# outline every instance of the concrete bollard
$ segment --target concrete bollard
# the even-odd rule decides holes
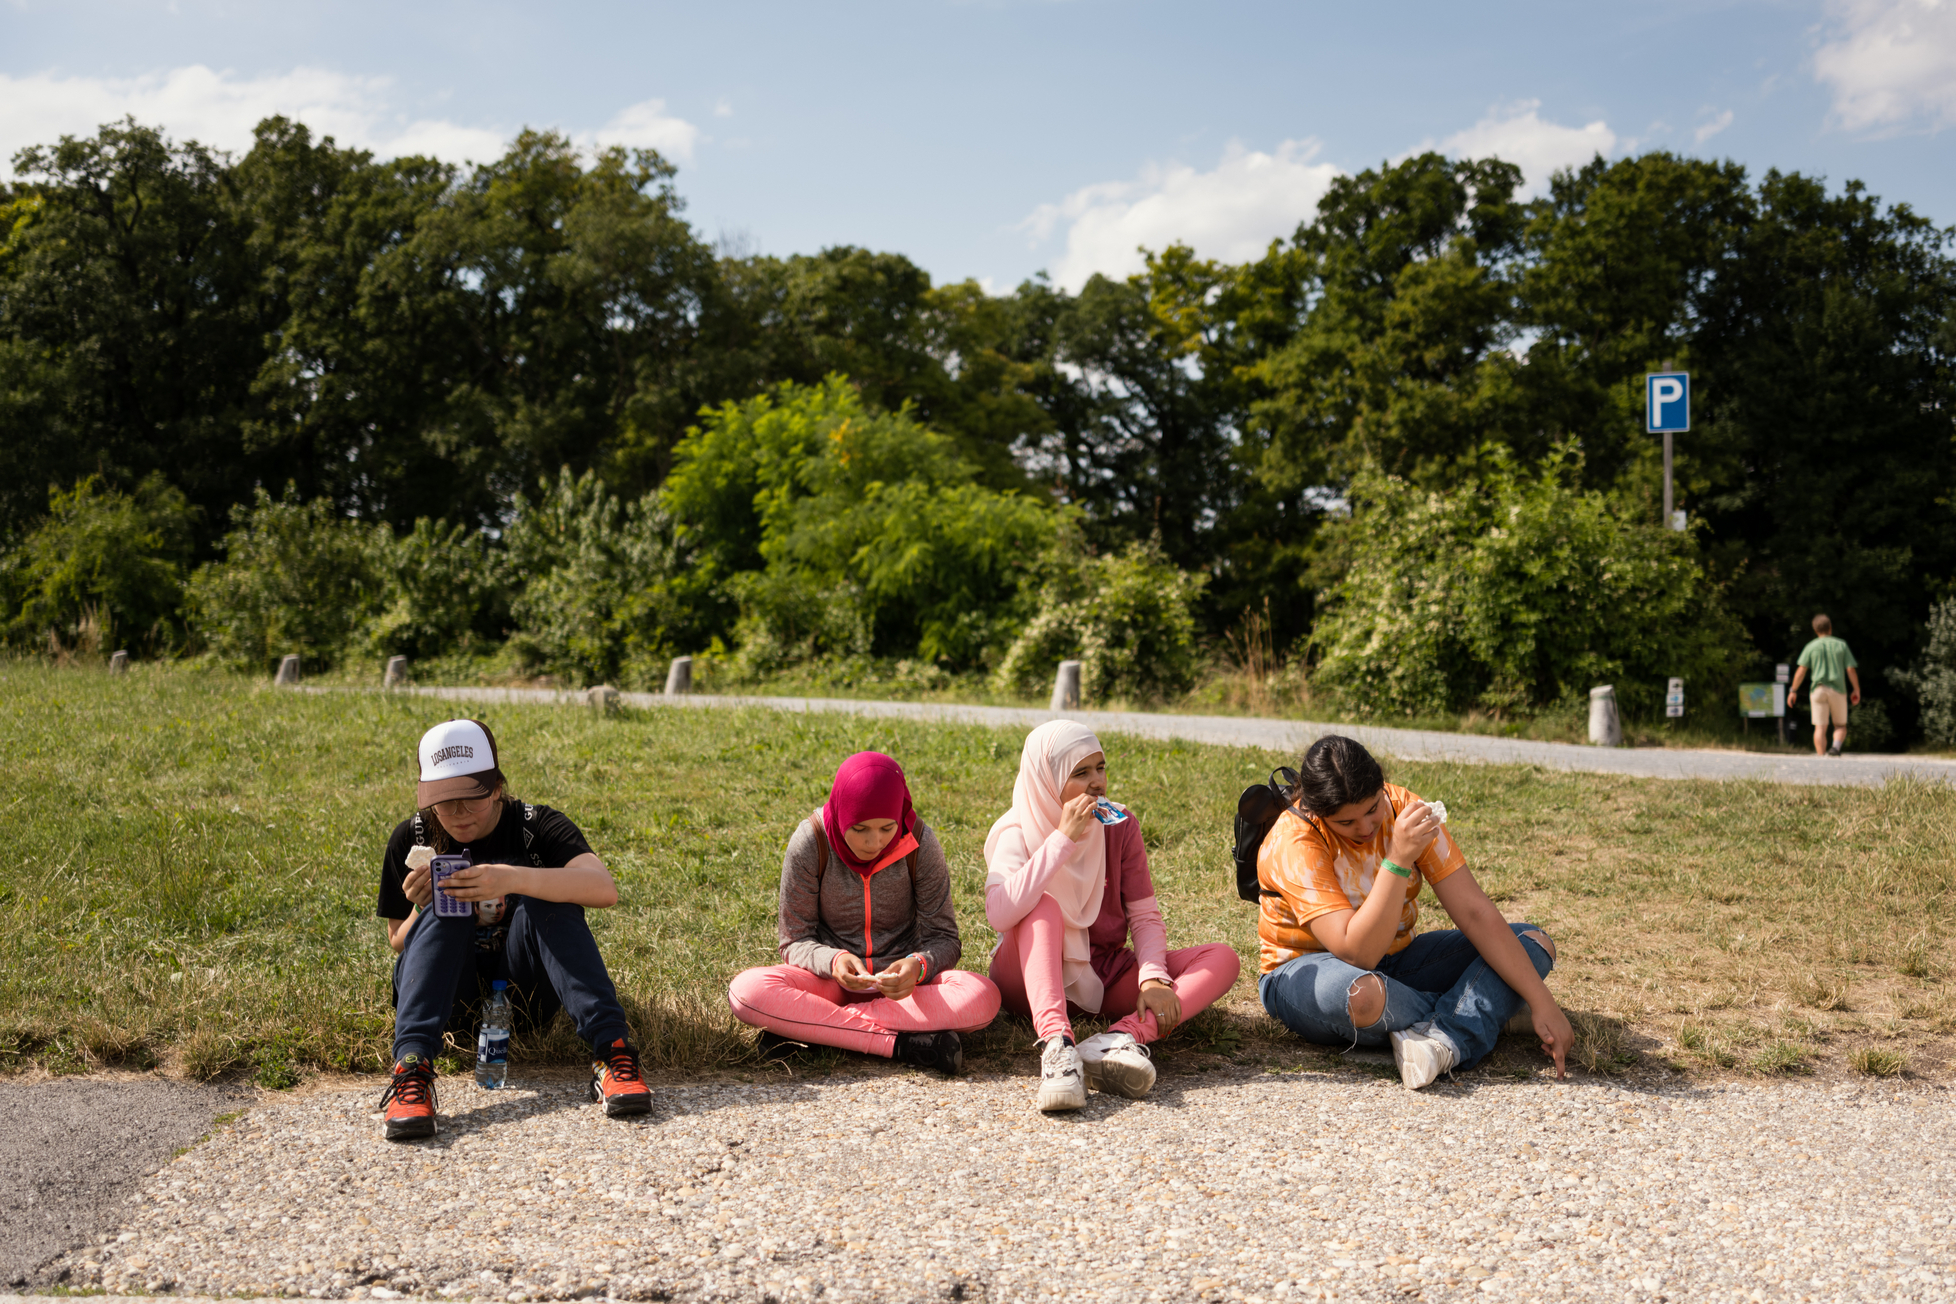
[[[300,681],[300,656],[296,654],[288,654],[283,657],[274,681],[275,686],[297,686]]]
[[[1593,688],[1590,693],[1589,730],[1589,741],[1592,745],[1612,747],[1622,746],[1622,732],[1613,685],[1604,685]]]
[[[1057,670],[1049,709],[1055,711],[1080,710],[1082,662],[1075,660],[1061,661]]]
[[[118,650],[112,653],[108,665],[108,673],[113,676],[127,674],[130,662],[129,653],[125,650]]]
[[[689,656],[680,656],[672,659],[663,693],[669,697],[690,694],[692,685],[692,672],[693,658]]]
[[[586,690],[584,695],[586,703],[601,715],[615,713],[620,707],[620,695],[617,689],[608,685],[599,685]]]
[[[383,690],[390,690],[405,686],[407,679],[408,657],[396,655],[389,658],[386,664],[383,679]]]

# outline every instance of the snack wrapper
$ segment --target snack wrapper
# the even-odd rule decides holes
[[[1428,803],[1430,809],[1437,820],[1443,825],[1447,823],[1448,817],[1448,810],[1443,802],[1436,801]]]

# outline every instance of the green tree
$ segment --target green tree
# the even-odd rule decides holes
[[[52,630],[63,641],[78,642],[83,622],[93,622],[102,637],[126,642],[134,649],[156,652],[172,649],[180,640],[177,611],[192,551],[195,513],[179,490],[153,471],[128,494],[103,485],[98,476],[85,477],[69,490],[50,493],[48,514],[6,560],[4,588],[14,600],[7,628],[10,642],[39,642]]]
[[[1733,578],[1732,603],[1762,650],[1786,660],[1805,640],[1811,615],[1824,610],[1853,644],[1874,693],[1886,672],[1914,660],[1937,581],[1956,572],[1956,443],[1950,438],[1956,397],[1956,263],[1950,258],[1950,235],[1904,205],[1885,208],[1856,182],[1832,193],[1817,179],[1768,172],[1757,189],[1757,211],[1706,299],[1690,352],[1702,369],[1697,401],[1711,418],[1684,440],[1695,504],[1712,530],[1714,558]]]
[[[1691,538],[1633,518],[1599,492],[1579,488],[1581,462],[1565,447],[1532,471],[1495,452],[1490,473],[1444,493],[1371,471],[1356,478],[1349,531],[1353,561],[1314,637],[1322,653],[1316,678],[1366,712],[1407,715],[1446,714],[1474,707],[1523,712],[1577,700],[1597,683],[1612,682],[1628,710],[1653,711],[1671,675],[1692,683],[1696,700],[1720,700],[1750,653],[1742,631],[1726,610]]]
[[[309,667],[333,666],[362,641],[370,622],[386,611],[389,595],[388,555],[392,539],[386,529],[344,518],[325,499],[302,500],[291,485],[280,500],[258,488],[250,504],[238,504],[231,512],[232,529],[223,538],[223,560],[200,566],[189,582],[184,603],[193,628],[217,659],[240,669],[260,671],[271,669],[284,654],[298,653]]]
[[[942,658],[960,667],[979,662],[1009,623],[1028,566],[1051,538],[1052,509],[1024,496],[986,489],[951,438],[919,425],[907,412],[875,413],[845,379],[835,375],[816,387],[784,385],[769,394],[711,411],[681,445],[663,496],[693,561],[685,582],[702,607],[736,591],[743,597],[745,639],[767,641],[772,659],[863,651]]]
[[[660,658],[690,632],[684,609],[670,587],[680,567],[676,565],[669,522],[655,495],[625,503],[590,470],[578,477],[565,467],[554,481],[541,481],[535,498],[524,505],[507,532],[509,570],[527,580],[511,607],[518,626],[515,649],[531,664],[583,684],[652,680]]]
[[[1116,555],[1089,555],[1076,531],[1068,531],[1043,562],[1037,610],[1010,646],[995,675],[1000,685],[1026,696],[1039,696],[1051,683],[1060,660],[1082,660],[1082,697],[1096,706],[1125,700],[1149,704],[1171,699],[1192,689],[1202,666],[1195,612],[1208,577],[1179,570],[1153,541],[1135,542]]]
[[[1267,347],[1246,368],[1260,389],[1249,410],[1269,441],[1262,472],[1289,486],[1340,484],[1363,464],[1435,484],[1457,467],[1472,467],[1484,447],[1525,426],[1514,393],[1514,362],[1505,349],[1515,336],[1513,265],[1520,248],[1524,211],[1514,200],[1520,169],[1496,159],[1455,161],[1430,153],[1335,181],[1312,221],[1298,228],[1289,262],[1304,284],[1288,298],[1304,307],[1293,334]]]
[[[22,150],[12,160],[20,181],[0,214],[0,456],[0,538],[19,535],[44,508],[50,487],[99,473],[107,485],[130,490],[152,471],[165,472],[193,504],[217,521],[270,467],[247,456],[240,436],[252,378],[261,363],[271,322],[264,316],[229,174],[222,159],[196,143],[172,144],[159,131],[125,120],[88,137]]]

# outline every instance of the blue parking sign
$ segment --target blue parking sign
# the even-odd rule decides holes
[[[1689,373],[1681,372],[1647,373],[1647,433],[1689,432]]]

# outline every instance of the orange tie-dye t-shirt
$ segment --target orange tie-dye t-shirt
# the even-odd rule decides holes
[[[1258,852],[1258,884],[1268,891],[1261,899],[1259,914],[1260,972],[1267,973],[1303,954],[1325,950],[1307,926],[1316,916],[1359,908],[1369,895],[1385,858],[1397,812],[1422,799],[1406,789],[1388,783],[1384,789],[1391,809],[1371,839],[1359,845],[1291,812],[1282,815],[1266,836]],[[1417,899],[1422,882],[1438,883],[1465,866],[1465,857],[1442,825],[1433,842],[1410,869],[1399,927],[1387,953],[1397,953],[1411,942],[1418,916]]]

